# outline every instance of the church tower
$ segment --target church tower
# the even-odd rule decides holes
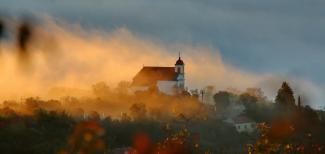
[[[181,56],[179,52],[179,57],[175,64],[175,71],[178,75],[177,76],[177,85],[179,89],[184,90],[185,80],[185,75],[184,70],[185,72],[184,67],[185,65],[182,59],[181,60]]]

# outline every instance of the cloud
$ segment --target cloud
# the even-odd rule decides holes
[[[288,81],[290,85],[294,92],[294,95],[297,101],[298,96],[302,96],[302,104],[311,106],[315,108],[324,108],[324,97],[323,95],[325,91],[324,87],[322,87],[306,79],[294,77],[295,76],[288,76],[278,75],[272,74],[274,75],[269,75],[267,76],[259,83],[257,85],[262,88],[266,95],[270,98],[275,98],[277,90],[278,90],[281,85],[283,81]]]
[[[16,88],[22,91],[29,89],[57,86],[78,87],[86,87],[98,81],[105,81],[112,85],[122,80],[126,80],[130,81],[135,74],[140,70],[143,65],[173,66],[177,58],[177,53],[181,50],[186,64],[186,73],[188,85],[196,87],[203,85],[208,84],[208,81],[216,81],[215,83],[223,87],[227,84],[232,84],[241,86],[248,85],[242,83],[251,83],[251,80],[254,76],[231,67],[223,62],[217,50],[203,46],[192,46],[189,44],[172,44],[168,45],[140,37],[134,34],[124,27],[118,28],[110,33],[99,30],[86,30],[79,26],[55,21],[49,19],[44,19],[44,23],[35,26],[34,38],[29,49],[30,55],[30,59],[29,63],[23,65],[30,65],[28,71],[21,71],[19,59],[15,58],[17,49],[14,42],[5,44],[2,60],[1,79],[2,85],[6,85],[3,93],[9,92],[16,93]],[[225,79],[229,80],[229,83],[220,82]],[[13,77],[15,81],[9,82]]]

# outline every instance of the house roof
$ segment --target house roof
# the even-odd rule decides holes
[[[175,71],[175,67],[159,67],[145,66],[139,71],[133,79],[132,86],[147,86],[156,85],[157,81],[176,81],[177,79],[178,74]]]
[[[253,123],[254,121],[251,119],[243,115],[238,115],[240,116],[236,116],[236,117],[232,119],[235,124],[249,123]]]

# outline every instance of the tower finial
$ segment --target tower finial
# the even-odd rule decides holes
[[[181,52],[179,52],[179,57],[175,64],[176,65],[184,65],[184,63],[181,58]]]

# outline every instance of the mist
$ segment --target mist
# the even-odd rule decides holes
[[[266,88],[266,94],[272,98],[271,90],[275,95],[276,91],[275,88],[268,88],[269,85],[280,87],[279,81],[289,79],[291,77],[281,77],[275,74],[260,74],[237,68],[222,60],[219,49],[206,45],[198,45],[186,44],[177,42],[168,44],[155,40],[137,35],[131,31],[126,27],[118,27],[114,30],[109,32],[99,29],[89,29],[84,28],[77,23],[71,23],[56,19],[49,16],[37,17],[38,23],[32,25],[34,31],[27,31],[30,36],[24,39],[12,40],[2,42],[1,48],[0,85],[1,83],[0,95],[2,100],[11,99],[15,99],[36,96],[49,99],[55,97],[49,91],[54,88],[62,87],[70,89],[79,90],[81,96],[83,95],[88,96],[91,90],[91,85],[101,81],[107,83],[110,87],[114,87],[121,81],[127,81],[131,82],[134,75],[144,66],[173,66],[180,51],[185,64],[186,83],[187,89],[201,88],[208,85],[213,85],[219,90],[229,88],[233,88],[243,90],[249,87],[257,87]],[[308,91],[313,91],[321,89],[312,83],[301,79],[297,79],[304,82],[295,82],[293,86],[303,90],[304,85],[308,85]],[[17,58],[20,50],[24,50],[28,56],[27,62]],[[20,25],[21,21],[13,20],[14,25]],[[317,104],[321,97],[317,94]],[[279,82],[279,85],[267,83]],[[9,29],[14,33],[19,33],[19,32]],[[23,28],[27,25],[23,23]]]

